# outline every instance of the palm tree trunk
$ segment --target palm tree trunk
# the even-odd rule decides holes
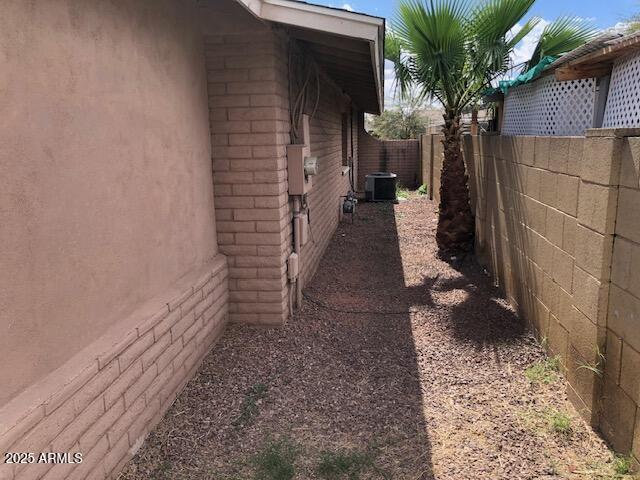
[[[473,250],[474,237],[474,219],[471,209],[467,175],[461,149],[461,141],[460,118],[451,111],[444,115],[445,123],[443,129],[444,137],[443,141],[444,149],[444,156],[441,177],[439,217],[436,238],[438,246],[442,252],[451,253]]]

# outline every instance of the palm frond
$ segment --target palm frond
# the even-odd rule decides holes
[[[466,46],[468,42],[466,23],[470,11],[469,2],[465,0],[432,0],[428,1],[412,0],[400,0],[396,25],[396,29],[401,40],[407,47],[407,51],[412,60],[412,75],[421,88],[450,103],[455,103],[455,92],[453,88],[458,81],[466,61]]]
[[[474,8],[473,17],[472,21],[470,22],[474,32],[474,36],[481,42],[490,44],[503,39],[513,28],[526,15],[533,5],[536,0],[486,0]]]
[[[524,72],[537,64],[546,56],[558,56],[568,52],[577,48],[591,40],[597,35],[597,30],[588,22],[578,17],[565,16],[559,18],[545,27],[530,60],[523,67]]]
[[[448,112],[458,115],[467,107],[477,101],[479,93],[487,87],[494,78],[512,68],[510,55],[515,47],[540,21],[537,17],[523,22],[523,18],[530,10],[535,0],[399,0],[397,13],[388,36],[385,57],[393,62],[399,88],[406,93],[408,84],[417,86],[419,98],[431,97],[440,100]],[[520,22],[525,23],[515,35],[510,33]]]
[[[400,98],[405,98],[411,89],[413,81],[409,67],[409,58],[403,55],[403,49],[401,40],[391,28],[387,33],[385,39],[385,45],[384,49],[385,59],[391,61],[393,65],[395,77],[393,88],[394,92],[400,94]]]
[[[540,23],[541,19],[538,17],[533,17],[527,21],[523,27],[514,35],[509,39],[507,43],[508,47],[512,49],[516,47],[518,43],[519,43]]]
[[[473,50],[477,67],[484,69],[487,79],[492,78],[497,74],[506,72],[510,67],[510,53],[518,42],[534,28],[538,21],[534,18],[528,21],[513,38],[507,39],[508,35],[532,7],[534,0],[486,0],[475,7],[473,16],[470,22],[473,39]]]

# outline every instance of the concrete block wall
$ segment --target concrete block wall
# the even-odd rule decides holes
[[[499,136],[463,137],[463,152],[469,173],[471,198],[476,218],[476,251],[480,262],[488,267],[512,303],[545,341],[551,354],[561,356],[568,384],[568,394],[580,413],[595,426],[617,451],[640,457],[640,436],[638,408],[640,404],[640,278],[633,266],[640,266],[640,141],[637,130],[590,130],[586,137],[519,137]],[[438,176],[443,160],[438,136],[428,135],[422,138],[423,145],[434,145],[431,149],[423,148],[423,171],[435,182],[434,199],[439,200]]]
[[[613,442],[622,451],[631,450],[636,458],[640,460],[640,258],[640,137],[627,137],[620,140],[619,166],[620,172],[618,206],[616,215],[608,315],[607,356],[604,390],[607,396],[604,401],[604,428],[609,432]]]
[[[470,183],[477,221],[476,241],[479,257],[495,276],[510,300],[533,326],[540,339],[544,339],[551,354],[561,357],[568,383],[568,394],[581,415],[595,426],[601,425],[602,395],[600,377],[585,366],[601,369],[605,366],[601,354],[605,351],[609,273],[613,240],[613,222],[617,196],[616,175],[596,174],[601,165],[614,165],[616,139],[601,137],[510,137],[502,136],[472,137],[465,137],[464,153],[471,176]]]
[[[19,464],[0,464],[0,480],[47,479],[93,479],[117,478],[119,471],[138,449],[149,431],[158,423],[195,371],[222,331],[227,320],[227,268],[225,258],[219,254],[214,260],[181,280],[171,291],[147,303],[101,339],[73,358],[43,381],[24,392],[0,410],[0,452],[50,452],[82,453],[82,463],[55,464],[47,463]]]
[[[266,324],[281,324],[288,316],[288,287],[286,273],[286,257],[290,242],[291,229],[287,180],[286,145],[290,143],[289,127],[287,64],[287,45],[284,36],[264,25],[251,25],[251,35],[242,30],[222,35],[208,35],[205,39],[205,52],[209,84],[209,106],[210,110],[216,223],[220,251],[227,256],[229,264],[230,315],[231,321]]]
[[[420,136],[420,167],[422,183],[427,184],[429,198],[438,202],[440,201],[440,183],[443,151],[442,136],[436,132],[431,134],[424,134]]]
[[[358,191],[364,191],[366,174],[379,171],[395,172],[398,176],[398,183],[407,188],[416,188],[422,184],[422,177],[420,149],[420,141],[416,139],[404,140],[380,140],[367,133],[364,127],[364,117],[362,114],[359,119],[359,133],[358,137],[359,149]]]

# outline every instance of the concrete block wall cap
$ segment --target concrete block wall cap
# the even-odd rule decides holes
[[[119,331],[112,331],[108,337],[100,339],[103,341],[102,348],[98,351],[102,352],[97,357],[99,368],[102,369],[110,362],[121,352],[131,345],[138,337],[137,329],[134,328],[123,335],[118,335]],[[104,346],[108,344],[108,348]]]
[[[34,426],[45,417],[44,406],[41,405],[37,407],[27,408],[20,402],[12,401],[0,409],[0,451],[5,452],[17,441],[21,438]]]
[[[25,426],[32,426],[45,416],[45,408],[47,408],[47,414],[51,413],[58,405],[62,403],[86,383],[99,370],[92,344],[74,356],[68,361],[43,379],[33,384],[0,408],[0,446],[4,445],[8,438],[12,438],[18,432],[26,433]]]
[[[585,137],[614,137],[619,138],[640,136],[640,128],[596,128],[592,129],[587,129]]]
[[[204,285],[210,277],[217,274],[226,264],[226,256],[219,254],[212,258],[203,265],[189,272],[180,278],[171,289],[170,293],[165,292],[162,296],[164,299],[169,298],[173,299],[167,303],[170,311],[174,310],[190,297],[195,290],[195,287],[201,284]]]
[[[507,138],[532,138],[536,137],[543,138],[549,138],[553,139],[560,138],[570,138],[568,139],[577,138],[584,138],[584,136],[569,135],[563,136],[536,135],[525,135],[496,133],[496,135]],[[588,131],[599,131],[604,129],[592,129]],[[484,132],[482,135],[489,135],[490,131],[485,134]],[[638,130],[640,133],[640,129],[629,129],[632,130]],[[603,136],[601,135],[593,135],[596,136]],[[604,130],[609,130],[608,128]],[[609,136],[608,134],[604,136]]]

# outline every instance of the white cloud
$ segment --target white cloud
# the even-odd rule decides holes
[[[545,27],[552,23],[542,18],[539,23],[535,26],[529,34],[525,36],[521,42],[516,47],[512,53],[511,57],[514,65],[518,65],[529,60],[535,49],[537,43]],[[512,35],[517,34],[523,27],[523,25],[518,23],[511,31]]]
[[[630,22],[624,21],[620,21],[622,22],[618,22],[613,26],[607,29],[606,30],[606,31],[618,33],[625,33],[628,29],[630,25]]]
[[[348,3],[345,3],[341,5],[329,4],[328,6],[332,8],[338,8],[349,11],[353,12],[354,10],[353,6],[352,5]]]
[[[384,65],[384,87],[385,107],[387,108],[398,103],[394,98],[396,85],[393,64],[390,60],[385,60]]]

